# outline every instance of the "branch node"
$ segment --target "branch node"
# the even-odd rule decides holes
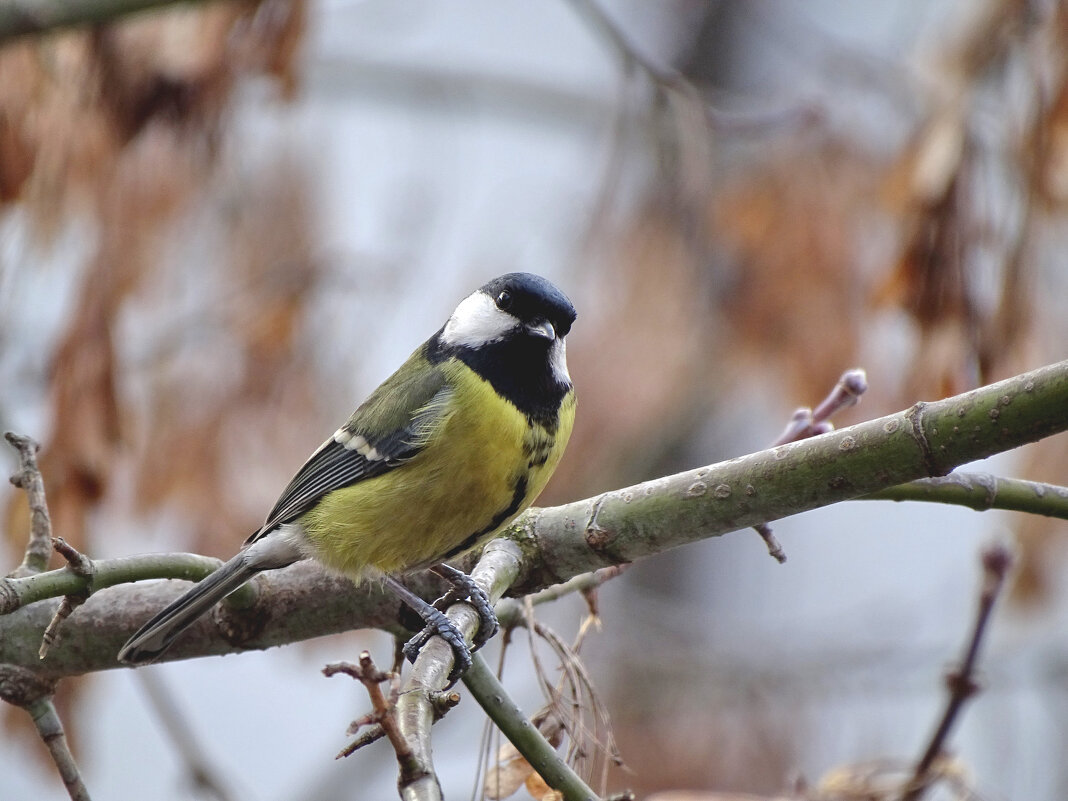
[[[437,691],[429,693],[429,699],[433,709],[435,722],[443,717],[460,703],[461,695],[455,691],[450,690],[448,691]]]
[[[51,542],[54,550],[62,555],[66,560],[70,569],[74,574],[91,582],[95,574],[95,566],[92,560],[74,548],[61,537],[52,537]]]
[[[914,439],[920,450],[922,460],[926,471],[929,476],[943,476],[947,471],[938,466],[925,430],[925,415],[928,404],[922,401],[916,403],[905,412],[904,416],[908,421],[911,427]]]
[[[52,537],[51,541],[54,549],[66,559],[70,571],[87,582],[85,586],[80,592],[65,595],[43,634],[37,657],[43,660],[53,645],[58,641],[60,626],[74,611],[77,607],[83,604],[93,592],[92,583],[96,570],[93,561],[78,551],[61,537]]]

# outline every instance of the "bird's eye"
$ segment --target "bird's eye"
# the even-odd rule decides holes
[[[511,307],[513,300],[511,293],[506,290],[499,292],[496,301],[496,305],[502,310],[506,311]]]

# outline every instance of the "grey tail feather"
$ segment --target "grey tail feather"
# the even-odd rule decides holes
[[[118,653],[118,661],[128,664],[135,665],[151,661],[163,653],[180,634],[214,606],[217,602],[249,580],[259,570],[248,566],[243,552],[238,554],[163,609],[142,626],[126,643]]]

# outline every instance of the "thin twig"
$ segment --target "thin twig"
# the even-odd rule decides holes
[[[554,631],[532,620],[532,630],[551,647],[557,656],[562,675],[555,687],[550,686],[547,677],[541,676],[548,701],[547,705],[531,717],[534,722],[544,721],[546,725],[539,723],[538,728],[552,744],[556,744],[551,733],[558,729],[567,734],[570,742],[567,757],[568,764],[576,766],[583,760],[596,758],[589,755],[590,745],[601,755],[605,780],[609,762],[618,766],[624,765],[615,742],[608,712],[596,691],[593,681],[576,651],[589,627],[581,626],[575,645],[568,646]],[[585,711],[592,710],[595,721],[592,729],[585,724]],[[564,703],[570,697],[570,714]],[[569,688],[569,693],[565,697],[564,688]]]
[[[52,646],[58,639],[60,626],[73,612],[76,608],[85,602],[93,591],[93,578],[95,574],[95,567],[92,561],[60,538],[52,538],[53,547],[67,560],[69,570],[76,576],[85,580],[86,584],[81,590],[65,595],[43,634],[38,654],[40,659],[44,659]]]
[[[184,764],[189,781],[195,792],[224,801],[230,801],[235,797],[220,777],[201,747],[197,737],[157,670],[134,670],[134,675],[138,678],[152,708]]]
[[[412,747],[398,726],[395,712],[399,688],[397,681],[397,674],[378,670],[368,650],[363,650],[359,656],[359,664],[344,662],[330,663],[321,670],[327,678],[340,674],[347,675],[360,681],[368,692],[372,705],[373,712],[350,724],[348,734],[355,734],[358,729],[371,724],[378,727],[343,749],[335,758],[339,759],[348,756],[359,748],[384,736],[388,738],[396,754],[403,776],[413,763]],[[381,684],[390,683],[390,693],[388,698],[382,691]]]
[[[526,619],[525,605],[529,603],[534,606],[555,601],[576,592],[584,594],[594,591],[603,584],[619,576],[629,568],[629,564],[622,564],[603,568],[576,576],[566,581],[525,596],[522,601],[512,598],[501,599],[493,608],[503,630],[525,625]]]
[[[858,500],[916,501],[960,505],[979,511],[994,509],[1015,511],[1061,519],[1068,519],[1068,487],[1013,478],[1002,477],[991,474],[955,471],[945,476],[922,479],[894,486],[863,496]]]
[[[464,683],[489,716],[550,787],[561,792],[565,801],[586,801],[597,798],[596,794],[573,772],[509,697],[480,654],[474,654],[472,666],[463,677]]]
[[[77,764],[69,748],[62,723],[56,711],[52,696],[47,694],[31,702],[24,707],[30,715],[41,738],[47,748],[58,770],[62,780],[72,801],[90,801],[90,795],[83,781]]]
[[[844,372],[830,393],[814,410],[804,407],[796,409],[786,427],[780,435],[771,445],[775,447],[831,431],[834,427],[829,421],[834,414],[857,404],[868,387],[865,371],[859,367]]]
[[[53,547],[52,529],[43,480],[36,458],[40,446],[32,438],[5,431],[5,439],[19,453],[18,471],[10,477],[10,483],[26,492],[31,516],[30,532],[22,563],[5,580],[13,581],[35,576],[47,570]],[[17,699],[11,695],[13,687],[5,687],[4,699],[23,707],[30,716],[58,771],[72,801],[90,801],[90,797],[67,741],[64,730],[53,701],[54,685],[46,691],[32,691]],[[61,619],[57,614],[53,624],[46,628],[46,637],[52,642]],[[63,616],[69,615],[75,604],[70,602]],[[41,648],[48,651],[43,641]]]
[[[407,777],[402,774],[398,784],[404,798],[442,798],[441,789],[434,771],[430,746],[430,730],[435,718],[434,689],[446,685],[453,658],[451,648],[439,637],[432,637],[421,650],[398,701],[396,715],[401,729],[413,750],[413,764],[419,768]],[[596,797],[537,731],[492,675],[479,654],[473,654],[474,667],[464,675],[465,686],[510,740],[522,736],[526,741],[518,748],[552,788],[559,790],[569,799]],[[497,600],[514,581],[522,558],[522,553],[515,543],[507,540],[495,540],[487,545],[470,574],[492,600]],[[445,612],[469,642],[478,624],[478,615],[468,603],[457,603]],[[480,681],[478,677],[489,673],[489,681]],[[585,788],[586,793],[576,792],[576,788]]]
[[[787,425],[777,439],[772,444],[773,448],[792,442],[827,433],[835,429],[830,419],[834,414],[857,404],[868,387],[865,370],[858,368],[854,368],[844,372],[826,398],[813,410],[807,407],[801,407],[796,409]],[[767,523],[759,523],[753,527],[764,541],[770,555],[781,564],[786,562],[787,558],[784,550]]]
[[[59,629],[63,621],[67,619],[79,605],[85,601],[86,597],[71,595],[65,595],[60,604],[42,635],[38,653],[39,659],[45,659],[49,651],[59,638]]]
[[[30,534],[22,564],[11,573],[11,577],[23,577],[46,571],[52,551],[52,530],[43,481],[37,461],[38,443],[32,438],[9,431],[4,434],[6,440],[19,454],[19,466],[17,472],[10,477],[10,483],[26,492],[31,515]]]
[[[769,554],[780,564],[784,564],[787,560],[786,554],[781,544],[775,536],[769,524],[765,523],[760,523],[752,527],[761,537],[765,543]]]
[[[67,562],[71,571],[76,575],[91,582],[95,574],[95,567],[93,561],[69,544],[61,537],[53,537],[51,541],[53,549],[62,555]]]
[[[30,604],[46,599],[82,593],[91,585],[94,591],[117,585],[152,579],[183,579],[189,581],[199,581],[219,568],[221,561],[215,558],[185,553],[156,553],[96,560],[92,561],[93,569],[91,575],[81,575],[68,567],[19,577],[11,576],[0,578],[0,615],[9,614]],[[227,598],[238,609],[249,605],[256,594],[255,586],[250,582]]]
[[[983,576],[974,624],[960,667],[949,672],[946,677],[946,684],[949,694],[943,714],[914,770],[911,778],[902,797],[902,801],[919,801],[930,785],[932,767],[943,754],[946,741],[965,703],[979,691],[980,687],[975,675],[979,651],[993,607],[1003,587],[1013,560],[1011,552],[1004,545],[996,544],[984,549],[981,556]]]
[[[828,420],[838,412],[856,405],[868,388],[866,373],[863,369],[856,368],[845,371],[831,392],[816,408],[813,412],[813,421],[818,423]]]

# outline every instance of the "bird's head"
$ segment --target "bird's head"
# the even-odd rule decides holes
[[[568,298],[548,280],[532,273],[509,273],[489,281],[462,301],[457,307],[443,329],[441,338],[444,345],[478,349],[490,343],[519,338],[531,338],[543,340],[547,349],[552,343],[565,337],[576,317],[576,312]]]

